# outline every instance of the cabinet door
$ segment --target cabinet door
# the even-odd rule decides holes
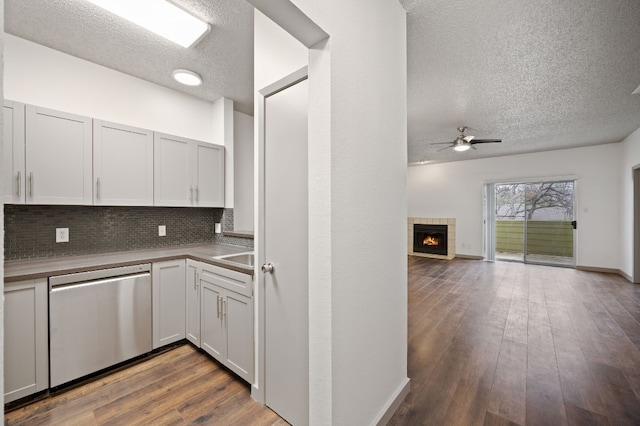
[[[152,305],[153,327],[153,349],[181,340],[185,338],[185,260],[174,260],[176,261],[157,262],[152,265]]]
[[[3,110],[4,114],[4,135],[3,147],[4,155],[3,160],[4,204],[25,204],[25,198],[25,105],[21,103],[9,101],[5,101]]]
[[[154,205],[159,206],[191,206],[195,197],[192,181],[192,169],[190,165],[192,144],[190,140],[158,133],[154,133]]]
[[[231,370],[250,383],[253,381],[254,359],[253,306],[253,300],[248,297],[240,295],[231,291],[225,291],[225,296],[222,308],[224,326],[226,326],[227,340],[226,364]]]
[[[27,184],[26,202],[32,204],[65,204],[92,205],[92,122],[90,118],[29,105],[26,105],[26,175]]]
[[[186,338],[197,347],[201,347],[200,336],[200,325],[201,321],[200,314],[200,282],[199,275],[200,271],[199,267],[199,263],[192,260],[187,260],[186,265]]]
[[[222,307],[223,297],[221,288],[212,284],[207,278],[207,274],[201,274],[201,348],[206,352],[220,361],[224,363],[226,351],[226,334],[223,327],[222,314]]]
[[[194,170],[195,176],[195,197],[196,205],[202,207],[224,207],[224,146],[198,142],[195,147],[196,161]]]
[[[153,133],[150,131],[94,119],[93,140],[94,194],[94,205],[147,206],[153,206],[154,176]]]
[[[29,281],[5,284],[4,293],[4,399],[5,403],[13,401],[48,388],[48,330],[47,279]]]

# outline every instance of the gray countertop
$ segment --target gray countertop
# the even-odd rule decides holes
[[[253,275],[253,268],[213,258],[217,256],[253,251],[250,248],[220,244],[199,244],[164,248],[95,254],[78,256],[59,257],[47,259],[39,259],[12,261],[4,262],[4,276],[5,282],[12,282],[99,269],[187,258],[203,262],[248,274]]]

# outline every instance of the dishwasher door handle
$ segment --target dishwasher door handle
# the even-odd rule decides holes
[[[146,272],[146,273],[135,274],[131,275],[120,276],[107,279],[87,281],[83,282],[60,284],[50,284],[50,293],[54,293],[58,292],[75,290],[76,289],[107,284],[121,281],[124,279],[135,279],[150,276],[150,273]]]

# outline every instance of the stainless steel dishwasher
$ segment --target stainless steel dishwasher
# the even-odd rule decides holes
[[[58,276],[49,278],[49,305],[50,319],[49,323],[50,355],[50,387],[55,387],[143,354],[152,350],[152,313],[151,302],[152,298],[150,264],[137,265]]]

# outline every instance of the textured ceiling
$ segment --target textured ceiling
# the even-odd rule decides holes
[[[5,32],[154,83],[212,101],[224,96],[234,100],[235,109],[253,115],[253,7],[243,0],[172,0],[178,5],[211,24],[211,31],[194,48],[186,49],[111,14],[85,0],[5,0]],[[185,87],[172,80],[172,70],[185,67],[203,76],[204,84],[198,87]]]
[[[620,141],[640,126],[640,96],[631,94],[640,84],[640,0],[634,0],[419,0],[399,0],[408,13],[408,138],[409,164],[424,161],[448,161],[581,146]],[[172,0],[177,4],[212,24],[212,31],[192,49],[184,49],[122,20],[83,0],[5,0],[5,30],[14,35],[140,78],[212,101],[224,96],[234,100],[236,110],[253,115],[253,7],[243,0]],[[453,141],[461,124],[470,127],[466,134],[482,138],[502,138],[503,143],[478,145],[478,149],[455,154],[449,149],[437,152],[444,145],[429,145],[434,142]],[[172,80],[171,71],[177,68],[193,69],[204,77],[204,86],[192,88],[182,86]]]
[[[409,163],[421,161],[447,161],[615,142],[620,141],[640,126],[640,96],[631,93],[640,83],[640,0],[481,0],[399,0],[408,12],[408,136]],[[470,127],[466,134],[482,138],[502,138],[502,144],[485,144],[463,153],[454,153],[450,148],[437,153],[444,145],[429,145],[433,142],[452,141],[458,134],[456,128],[462,125]]]

